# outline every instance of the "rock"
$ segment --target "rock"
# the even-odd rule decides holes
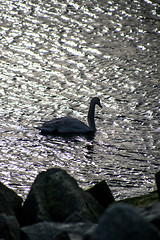
[[[89,222],[81,216],[78,212],[75,212],[68,217],[67,218],[65,221],[65,223],[69,222],[69,223],[73,222],[71,223],[82,222]]]
[[[7,215],[17,215],[21,208],[21,205],[23,201],[23,199],[17,195],[14,191],[10,189],[1,183],[0,184],[0,213],[5,213]]]
[[[110,190],[106,182],[104,180],[98,183],[94,186],[87,190],[86,191],[90,193],[104,208],[106,208],[115,201],[111,191]]]
[[[151,206],[139,209],[138,210],[142,216],[143,216],[145,220],[149,222],[153,225],[160,231],[160,203],[158,203],[151,205]]]
[[[0,214],[0,239],[11,240],[20,240],[20,230],[18,222],[15,216],[7,216],[7,215],[3,213],[4,214]]]
[[[157,186],[159,199],[160,201],[160,171],[155,174],[155,178]]]
[[[115,204],[107,209],[99,222],[98,226],[93,233],[91,237],[91,240],[126,240],[152,240],[156,240],[160,239],[160,236],[156,228],[142,218],[138,212],[129,206],[124,204]]]
[[[35,224],[34,224],[30,226],[24,227],[21,230],[21,239],[26,240],[40,240],[38,239],[45,240],[59,240],[57,239],[66,240],[70,240],[70,239],[67,233],[61,229],[61,230],[57,228],[56,227],[55,223],[47,222],[43,222]]]
[[[45,240],[78,240],[82,240],[87,233],[88,231],[92,230],[95,226],[97,224],[85,223],[64,223],[46,222],[39,222],[41,223],[34,224],[30,226],[26,226],[21,228],[21,238],[24,240],[40,240],[38,239]]]
[[[31,189],[22,209],[21,220],[22,225],[29,225],[37,222],[44,221],[50,221],[63,222],[70,216],[75,212],[79,214],[83,218],[93,222],[96,222],[104,210],[102,206],[88,193],[82,190],[78,185],[75,179],[66,173],[66,171],[57,168],[53,168],[45,172],[40,173],[33,184]]]
[[[158,192],[156,191],[152,191],[154,192],[150,192],[146,194],[134,197],[131,197],[127,198],[117,201],[117,203],[123,203],[136,207],[136,206],[139,207],[146,207],[159,202],[158,196]]]

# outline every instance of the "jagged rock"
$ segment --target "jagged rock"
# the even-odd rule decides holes
[[[90,193],[104,208],[106,208],[115,201],[111,191],[106,182],[103,180],[87,190],[86,191]]]
[[[20,228],[17,220],[15,216],[7,216],[7,215],[3,213],[4,214],[0,214],[0,239],[11,240],[20,240]]]
[[[87,233],[89,231],[93,231],[94,227],[95,229],[96,224],[86,223],[65,223],[45,222],[39,222],[41,223],[34,224],[30,226],[26,226],[21,228],[21,238],[24,240],[40,240],[38,239],[45,240],[78,240],[82,240]]]
[[[33,184],[29,194],[26,200],[22,209],[21,220],[22,225],[29,225],[37,222],[44,221],[52,221],[63,222],[71,215],[76,212],[83,218],[93,222],[96,222],[104,210],[102,206],[88,193],[82,190],[78,185],[75,179],[73,178],[63,170],[57,168],[53,168],[45,172],[40,173]]]
[[[160,171],[156,173],[155,176],[156,183],[158,191],[159,201],[160,199]]]
[[[21,208],[21,205],[23,201],[23,199],[17,195],[14,191],[5,186],[4,184],[0,183],[0,213],[5,213],[7,215],[17,215]]]
[[[152,240],[159,240],[160,236],[156,228],[142,218],[142,216],[135,210],[127,205],[123,204],[115,204],[107,209],[99,222],[98,226],[95,230],[92,235],[91,240],[123,240]]]

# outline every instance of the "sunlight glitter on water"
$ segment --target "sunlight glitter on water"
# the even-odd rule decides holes
[[[0,129],[2,134],[0,146],[1,166],[1,173],[0,180],[10,186],[20,194],[25,196],[38,173],[52,167],[60,167],[66,170],[75,177],[84,189],[103,179],[106,180],[116,197],[120,198],[145,192],[155,188],[154,179],[154,174],[159,168],[159,121],[158,117],[159,111],[159,94],[158,53],[159,46],[158,39],[158,18],[157,5],[149,2],[134,1],[130,4],[113,1],[106,3],[93,1],[80,3],[72,1],[64,3],[57,1],[53,3],[41,1],[37,3],[18,1],[5,1],[0,7],[2,15],[1,39],[0,46],[3,50],[0,61],[1,80],[0,85],[1,116]],[[39,126],[42,122],[57,117],[68,115],[75,116],[85,122],[90,98],[94,96],[100,96],[103,107],[102,111],[96,108],[96,122],[98,130],[94,139],[88,139],[81,137],[67,139],[41,136],[35,127]],[[143,9],[147,10],[147,22],[145,13]]]

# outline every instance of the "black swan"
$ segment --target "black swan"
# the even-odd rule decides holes
[[[83,134],[92,133],[96,131],[96,129],[94,117],[95,113],[95,106],[96,104],[100,107],[102,108],[100,101],[101,100],[97,97],[93,97],[91,100],[87,118],[88,120],[88,127],[86,124],[79,120],[75,118],[69,117],[68,116],[66,117],[56,118],[50,121],[45,122],[41,127],[38,127],[39,130],[41,130],[41,133],[46,134],[70,134],[68,133],[75,134]]]

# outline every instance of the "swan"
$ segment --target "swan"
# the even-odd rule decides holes
[[[70,134],[68,133],[75,134],[81,134],[94,133],[96,130],[95,122],[94,118],[95,112],[95,105],[97,105],[102,108],[100,101],[101,100],[97,97],[93,97],[91,100],[87,118],[88,122],[88,127],[86,124],[79,120],[75,118],[69,117],[68,116],[66,117],[56,118],[50,121],[44,122],[44,124],[40,127],[38,127],[42,134]]]

